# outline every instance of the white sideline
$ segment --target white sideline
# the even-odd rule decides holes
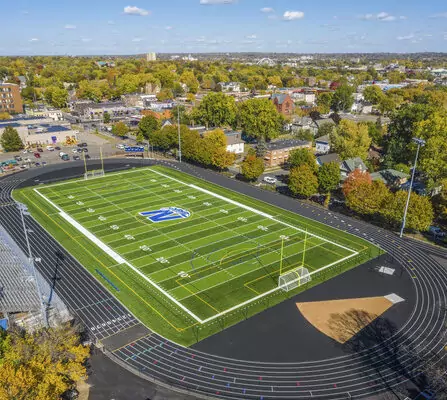
[[[276,287],[244,302],[225,310],[206,319],[202,320],[157,284],[104,243],[92,233],[85,228],[44,195],[35,188],[33,190],[59,211],[60,216],[63,218],[78,230],[99,247],[119,264],[125,264],[146,281],[149,283],[199,323],[204,324],[246,305],[282,289],[282,286]],[[226,197],[202,188],[193,184],[189,184],[155,170],[148,168],[150,172],[155,173],[171,180],[209,195],[254,213],[262,216],[275,222],[304,233],[306,231],[297,227],[277,219],[271,215]],[[323,241],[344,249],[352,253],[348,256],[336,261],[308,274],[313,275],[344,261],[360,253],[319,236],[311,233],[307,233],[308,235],[319,239]],[[136,172],[132,170],[114,173],[114,175]],[[50,186],[57,186],[74,182],[64,182]]]
[[[203,324],[203,321],[173,297],[169,293],[165,291],[159,286],[126,260],[120,256],[93,234],[67,214],[54,203],[36,189],[32,189],[59,211],[60,216],[63,218],[78,230],[99,247],[107,254],[114,259],[117,263],[126,265],[132,269],[136,273],[141,277],[148,282],[157,289],[164,295],[172,301],[179,307],[193,318],[200,323]]]

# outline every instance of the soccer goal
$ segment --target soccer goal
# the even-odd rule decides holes
[[[279,276],[278,283],[278,287],[283,290],[287,292],[305,284],[311,281],[311,277],[308,269],[304,267],[299,267]]]
[[[103,177],[105,174],[103,169],[99,169],[101,170],[94,170],[86,171],[84,174],[84,179],[86,180],[101,177]]]

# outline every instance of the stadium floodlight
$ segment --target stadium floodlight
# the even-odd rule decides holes
[[[299,267],[279,276],[278,283],[278,287],[284,291],[288,292],[301,286],[311,281],[311,277],[308,269],[304,267]]]
[[[48,321],[49,316],[49,312],[54,291],[56,286],[56,282],[62,278],[58,276],[58,269],[61,263],[63,262],[65,258],[64,254],[60,251],[58,250],[57,249],[55,253],[56,257],[56,263],[54,273],[52,278],[51,279],[52,282],[49,296],[46,307],[46,317]]]
[[[178,151],[179,161],[181,164],[182,160],[181,143],[180,125],[180,109],[178,105],[177,108],[177,117],[178,135],[178,140],[179,144]]]
[[[415,174],[417,163],[419,152],[421,147],[425,146],[425,140],[418,138],[414,137],[413,140],[417,145],[417,149],[412,174],[411,180],[406,203],[400,232],[400,236],[402,239],[406,223],[406,219],[412,190]]]
[[[45,309],[42,295],[37,277],[37,273],[36,271],[30,243],[28,233],[32,233],[26,226],[25,219],[25,215],[31,215],[28,211],[27,206],[21,203],[18,203],[18,207],[21,215],[21,219],[26,242],[28,251],[28,258],[31,269],[36,286],[37,293],[38,295],[41,313],[42,321],[45,327],[48,327],[48,322]]]

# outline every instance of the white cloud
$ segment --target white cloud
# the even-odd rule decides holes
[[[203,5],[208,5],[225,4],[232,4],[236,3],[237,0],[200,0],[200,4]]]
[[[302,19],[304,16],[304,12],[300,11],[286,11],[283,15],[283,19],[289,21],[293,20]]]
[[[274,11],[274,9],[270,7],[264,7],[263,9],[262,7],[260,11],[264,13],[273,13]]]
[[[40,40],[37,38],[32,38],[28,41],[32,42],[36,42]]]
[[[247,39],[256,39],[257,37],[257,35],[255,34],[250,35],[246,36]]]
[[[394,21],[398,18],[386,12],[381,12],[377,14],[370,14],[372,13],[361,15],[358,17],[361,19],[371,21],[377,20],[378,21],[389,22]],[[401,16],[400,19],[405,19],[406,17]]]
[[[136,37],[132,39],[132,42],[141,42],[143,39],[139,37]]]
[[[447,18],[447,12],[442,12],[444,13],[438,13],[430,16],[430,18]]]
[[[134,15],[145,16],[149,15],[149,11],[146,10],[135,6],[126,6],[124,9],[124,13],[130,15]]]
[[[402,36],[398,36],[397,39],[398,40],[400,41],[405,40],[410,40],[414,38],[416,36],[413,33],[411,34]]]
[[[72,30],[77,28],[76,25],[68,24],[66,24],[64,28],[67,29]]]
[[[174,28],[171,26],[167,26],[166,25],[165,30],[171,30]]]

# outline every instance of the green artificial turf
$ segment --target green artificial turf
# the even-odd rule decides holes
[[[28,205],[31,213],[67,250],[145,324],[154,331],[181,344],[189,345],[286,299],[295,294],[379,255],[380,250],[364,240],[268,204],[167,168],[157,166],[110,174],[104,177],[90,180],[73,180],[58,184],[21,189],[14,192],[14,198]],[[278,276],[303,266],[311,275],[311,281],[287,292],[278,288]],[[159,210],[168,207],[177,207],[190,212],[190,217],[168,221],[153,222],[139,213]]]

